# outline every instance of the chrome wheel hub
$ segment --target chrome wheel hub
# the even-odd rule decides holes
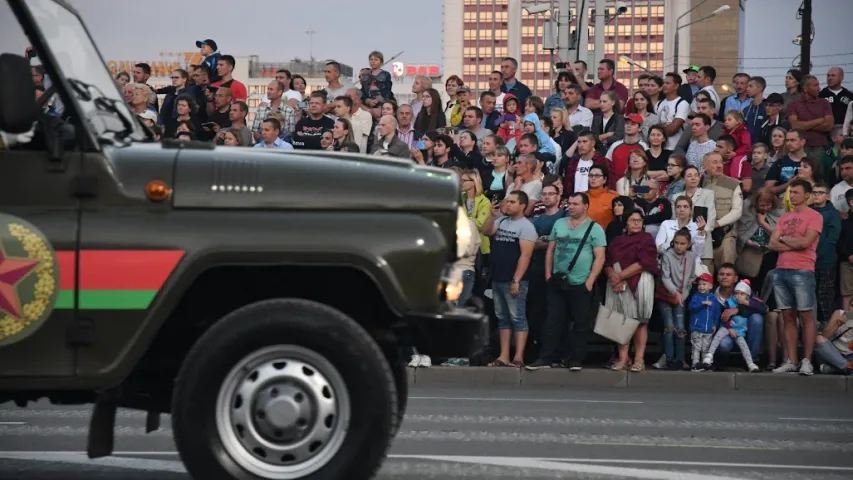
[[[318,353],[296,345],[277,345],[256,351],[242,359],[226,377],[218,394],[216,409],[216,424],[224,448],[237,464],[261,478],[284,480],[303,477],[315,472],[327,464],[339,450],[345,438],[350,419],[350,401],[343,378],[334,366]]]

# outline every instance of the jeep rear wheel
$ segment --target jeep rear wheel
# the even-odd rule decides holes
[[[200,338],[184,361],[175,386],[172,418],[176,444],[187,469],[197,479],[227,478],[276,480],[341,478],[354,479],[369,478],[380,466],[398,422],[398,399],[392,372],[380,348],[363,328],[344,314],[323,305],[301,300],[271,300],[241,308],[222,319]]]

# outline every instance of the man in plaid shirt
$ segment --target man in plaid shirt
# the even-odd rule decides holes
[[[272,80],[268,86],[267,93],[269,100],[269,104],[262,104],[257,108],[252,127],[253,134],[256,141],[261,138],[261,129],[263,121],[268,117],[271,112],[278,111],[283,115],[283,121],[281,131],[284,135],[285,141],[289,141],[297,123],[298,119],[298,112],[286,103],[282,97],[286,89],[284,84],[277,80]]]

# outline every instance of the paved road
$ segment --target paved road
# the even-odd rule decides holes
[[[634,478],[665,479],[853,479],[853,410],[850,396],[809,396],[759,395],[736,392],[716,394],[661,394],[632,391],[586,391],[546,389],[443,389],[415,387],[406,420],[379,477],[385,480],[464,479],[557,479],[574,478],[601,479]],[[117,456],[92,463],[82,453],[89,409],[40,405],[23,410],[7,404],[0,406],[0,480],[96,480],[101,479],[184,480],[188,478],[175,455],[169,427],[145,436],[143,414],[123,411],[118,421]]]

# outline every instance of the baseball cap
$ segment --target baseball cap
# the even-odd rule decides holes
[[[625,120],[629,121],[638,125],[642,125],[644,120],[642,116],[639,114],[633,113],[635,114],[631,114],[625,115]]]
[[[776,104],[780,105],[784,104],[784,99],[781,94],[777,93],[771,93],[771,94],[767,96],[766,101],[768,104]]]
[[[704,273],[703,273],[698,277],[697,281],[700,280],[713,284],[713,278],[710,273],[706,272]]]
[[[470,88],[465,86],[462,86],[457,88],[457,93],[469,93],[470,95],[471,91]]]
[[[203,45],[207,45],[211,47],[214,51],[218,50],[217,45],[215,41],[211,39],[205,39],[207,40],[202,40],[196,41],[196,44],[197,48],[201,48]]]
[[[700,67],[696,65],[692,65],[682,71],[684,72],[683,73],[695,72],[699,72],[700,71]]]

